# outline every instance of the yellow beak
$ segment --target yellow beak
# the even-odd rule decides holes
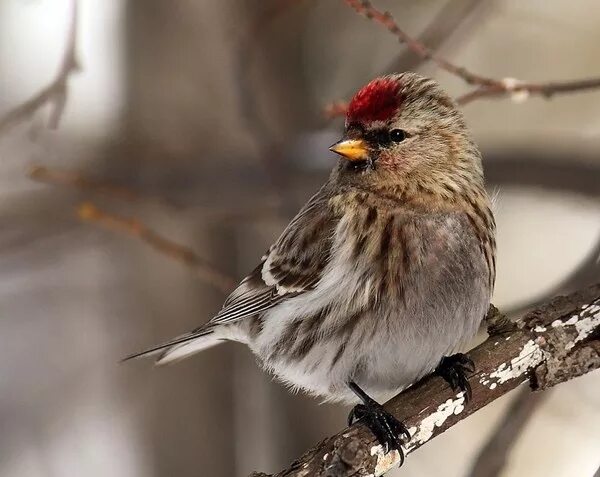
[[[337,153],[350,161],[356,161],[367,160],[369,156],[369,150],[365,141],[358,139],[345,139],[347,140],[342,140],[329,147],[330,151]]]

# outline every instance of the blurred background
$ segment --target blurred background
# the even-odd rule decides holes
[[[13,477],[245,476],[254,470],[277,472],[317,441],[343,427],[348,409],[292,394],[259,370],[247,348],[227,343],[174,366],[156,369],[147,361],[119,364],[119,358],[188,330],[209,319],[220,306],[231,279],[247,273],[293,215],[326,178],[334,160],[326,148],[340,136],[343,120],[324,117],[325,104],[348,98],[360,86],[381,72],[415,70],[437,78],[455,97],[468,91],[464,82],[413,56],[382,28],[356,15],[343,1],[289,0],[170,0],[80,0],[73,33],[73,3],[66,0],[0,0],[0,476]],[[465,106],[464,112],[482,151],[490,191],[496,196],[499,248],[495,305],[515,316],[548,296],[582,287],[600,278],[600,89],[546,99],[482,99]],[[452,61],[484,75],[542,81],[592,77],[600,75],[600,2],[547,0],[379,1],[375,5],[391,11],[401,26]],[[513,392],[410,455],[403,469],[389,475],[418,476],[592,476],[600,466],[600,373],[594,373],[556,388],[535,401]],[[494,468],[479,453],[515,411],[508,408],[517,397],[521,428],[505,443],[491,442],[492,452],[507,460]],[[49,96],[34,97],[52,82],[62,65],[70,72],[76,58],[82,68],[55,84]],[[74,39],[76,56],[69,55],[69,38]]]

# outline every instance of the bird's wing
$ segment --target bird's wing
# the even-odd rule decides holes
[[[328,203],[328,196],[322,189],[307,203],[290,223],[276,242],[262,258],[261,263],[240,284],[227,299],[219,313],[204,327],[234,322],[260,313],[291,297],[296,296],[314,288],[320,279],[323,270],[329,259],[335,224],[335,220]]]
[[[290,223],[277,241],[262,258],[261,263],[238,286],[227,298],[223,307],[215,317],[207,323],[189,333],[180,336],[170,341],[125,358],[125,360],[162,353],[158,362],[163,363],[186,356],[191,353],[185,347],[189,343],[197,343],[198,339],[204,337],[203,341],[195,346],[192,353],[214,344],[220,339],[213,336],[214,326],[232,323],[258,314],[289,298],[310,290],[316,286],[329,259],[334,230],[336,222],[328,203],[328,198],[324,187],[310,200]],[[179,351],[178,356],[174,355],[173,351]]]

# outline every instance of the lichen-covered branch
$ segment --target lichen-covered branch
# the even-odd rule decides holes
[[[557,298],[527,314],[513,327],[500,328],[483,343],[468,354],[476,365],[476,372],[468,378],[474,395],[468,404],[463,393],[455,394],[442,379],[436,376],[427,377],[389,401],[385,407],[410,429],[411,439],[404,450],[408,454],[470,415],[520,385],[528,382],[533,390],[542,390],[589,372],[600,367],[600,283],[576,293]],[[326,439],[307,452],[287,469],[272,475],[254,472],[253,477],[318,477],[333,476],[340,477],[379,476],[399,464],[399,454],[395,451],[386,454],[366,427],[358,423]]]

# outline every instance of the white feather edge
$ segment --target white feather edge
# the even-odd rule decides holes
[[[188,342],[175,345],[165,351],[156,362],[156,365],[164,365],[173,363],[179,361],[199,352],[221,343],[223,339],[222,335],[215,333],[211,333],[209,334],[203,335]]]

